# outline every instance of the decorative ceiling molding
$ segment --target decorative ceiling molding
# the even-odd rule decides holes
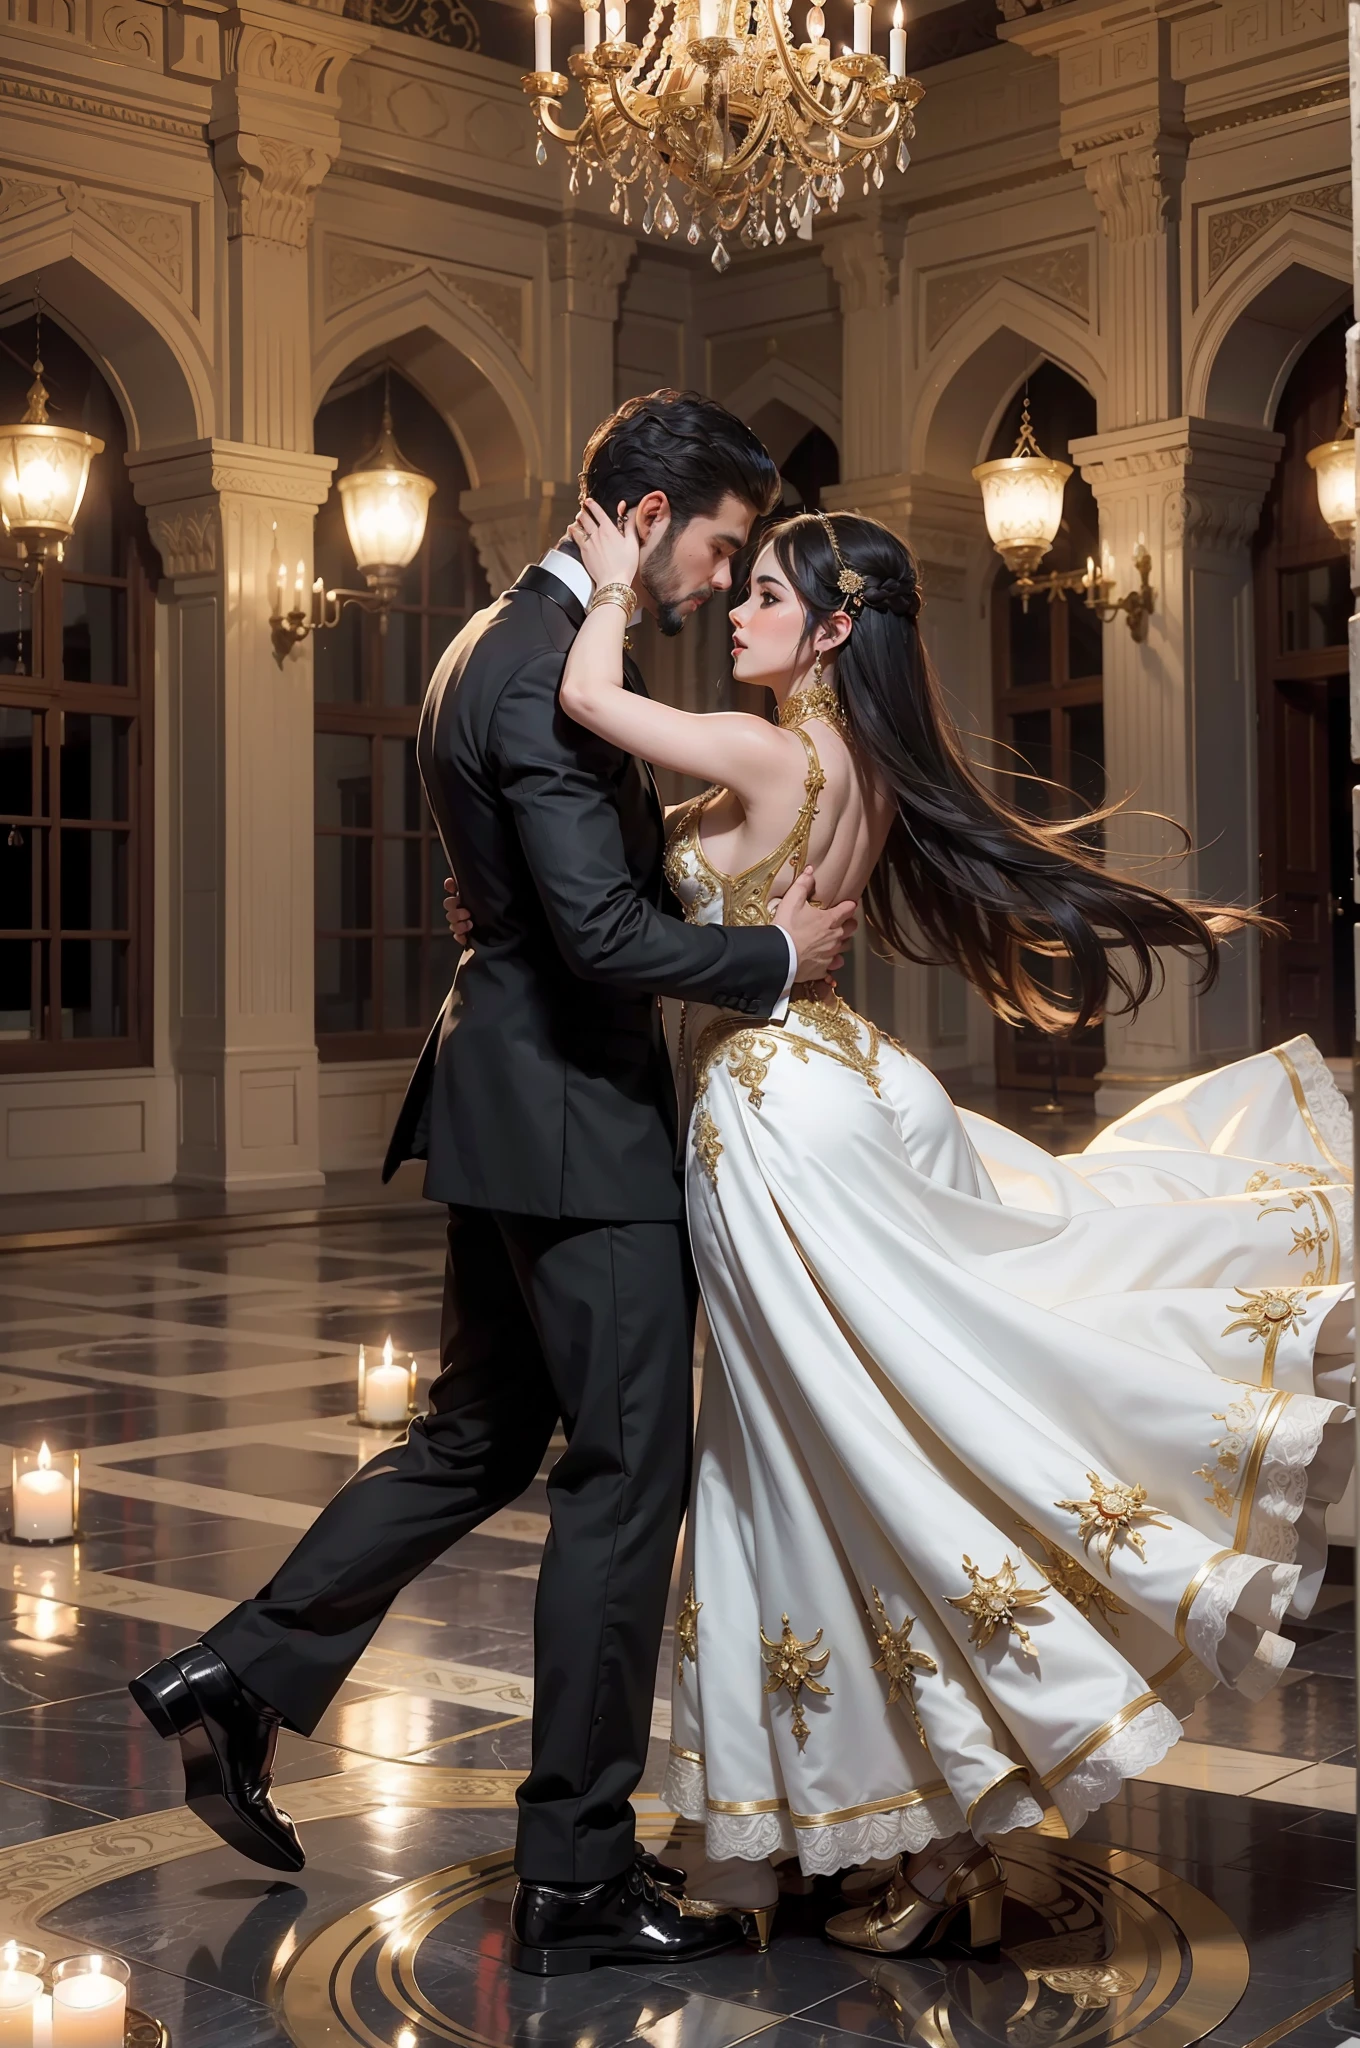
[[[1248,204],[1223,208],[1210,214],[1207,223],[1207,281],[1211,283],[1279,219],[1291,211],[1321,216],[1350,223],[1352,211],[1350,180],[1338,180],[1286,193],[1276,193]]]
[[[0,221],[57,204],[70,214],[82,213],[99,224],[122,245],[143,259],[182,295],[185,288],[186,219],[183,213],[146,205],[138,200],[67,180],[55,184],[4,175],[0,180]]]
[[[1011,281],[1075,310],[1089,321],[1091,285],[1089,241],[1084,240],[1016,255],[962,269],[932,273],[925,279],[925,336],[927,348],[933,349],[944,335],[997,281]]]

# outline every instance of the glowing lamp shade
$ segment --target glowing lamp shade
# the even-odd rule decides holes
[[[1071,466],[1043,455],[1036,449],[1034,453],[1021,453],[979,465],[970,472],[981,488],[986,522],[992,543],[1012,572],[1032,571],[1049,551],[1061,522],[1065,482],[1072,473]]]
[[[371,586],[395,584],[398,573],[414,559],[424,537],[429,501],[436,488],[433,480],[410,466],[395,444],[389,408],[385,405],[380,440],[355,470],[339,480],[345,523],[357,565]]]
[[[40,561],[70,537],[87,484],[91,461],[104,448],[103,440],[80,430],[54,426],[47,420],[47,395],[38,361],[24,419],[17,425],[0,428],[0,515],[5,531],[22,544],[27,556]]]
[[[1319,506],[1323,519],[1338,538],[1349,541],[1354,531],[1357,513],[1356,468],[1356,443],[1353,430],[1342,437],[1308,450],[1307,462],[1314,469]],[[1350,422],[1343,418],[1343,427]]]

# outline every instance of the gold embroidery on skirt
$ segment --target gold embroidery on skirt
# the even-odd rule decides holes
[[[1007,1554],[996,1574],[988,1578],[965,1553],[963,1567],[971,1582],[970,1592],[963,1596],[946,1596],[948,1603],[968,1614],[971,1620],[970,1640],[980,1648],[986,1648],[1000,1628],[1016,1635],[1022,1654],[1037,1660],[1037,1652],[1027,1632],[1016,1619],[1017,1613],[1041,1606],[1050,1586],[1044,1584],[1035,1590],[1020,1586],[1017,1567]]]
[[[1286,1329],[1299,1335],[1301,1325],[1307,1318],[1307,1304],[1317,1290],[1268,1287],[1249,1291],[1239,1286],[1235,1290],[1242,1298],[1241,1303],[1225,1305],[1234,1318],[1220,1334],[1225,1336],[1245,1329],[1251,1331],[1247,1343],[1263,1342],[1264,1350],[1260,1385],[1264,1388],[1271,1388],[1279,1342]]]
[[[1316,1267],[1303,1273],[1301,1284],[1306,1287],[1337,1283],[1340,1269],[1340,1247],[1334,1210],[1329,1197],[1322,1190],[1328,1179],[1312,1169],[1287,1161],[1283,1170],[1307,1174],[1311,1186],[1291,1189],[1264,1169],[1257,1169],[1246,1182],[1245,1190],[1259,1201],[1258,1221],[1270,1215],[1287,1214],[1308,1207],[1312,1222],[1293,1230],[1293,1243],[1287,1256],[1317,1257]],[[1274,1204],[1270,1198],[1278,1193],[1288,1199]]]
[[[1147,1492],[1143,1486],[1103,1480],[1098,1473],[1088,1470],[1085,1476],[1092,1490],[1089,1498],[1056,1501],[1054,1506],[1079,1515],[1079,1534],[1084,1551],[1089,1555],[1093,1539],[1096,1551],[1108,1572],[1111,1553],[1117,1542],[1125,1541],[1142,1561],[1146,1561],[1145,1534],[1134,1526],[1135,1521],[1145,1521],[1167,1529],[1173,1525],[1162,1517],[1162,1511],[1147,1504]]]
[[[718,1161],[724,1149],[716,1124],[706,1108],[701,1105],[696,1112],[693,1129],[693,1143],[695,1153],[705,1170],[712,1185],[716,1186]]]
[[[771,1641],[760,1626],[763,1659],[769,1672],[763,1688],[768,1696],[786,1690],[793,1705],[792,1730],[800,1751],[804,1750],[810,1732],[804,1716],[801,1695],[804,1689],[822,1696],[831,1696],[831,1689],[818,1682],[829,1661],[829,1648],[818,1657],[812,1654],[822,1640],[823,1630],[819,1628],[812,1639],[803,1642],[792,1632],[789,1615],[782,1615],[782,1633],[778,1641]]]
[[[900,1699],[905,1699],[922,1746],[929,1747],[915,1699],[916,1671],[935,1675],[938,1671],[937,1663],[929,1655],[914,1648],[909,1640],[915,1619],[908,1614],[899,1628],[893,1629],[878,1587],[871,1588],[877,1613],[877,1627],[872,1614],[868,1618],[879,1654],[871,1668],[884,1674],[888,1680],[887,1706],[891,1707]]]
[[[1042,1552],[1042,1563],[1027,1552],[1035,1569],[1046,1574],[1051,1587],[1086,1617],[1094,1611],[1106,1623],[1112,1636],[1118,1636],[1119,1631],[1112,1618],[1116,1614],[1127,1615],[1130,1611],[1114,1594],[1058,1545],[1022,1521],[1018,1523],[1023,1547],[1032,1539]]]
[[[1236,1508],[1241,1479],[1242,1460],[1257,1422],[1257,1409],[1248,1395],[1229,1402],[1224,1411],[1214,1411],[1211,1418],[1226,1425],[1222,1438],[1210,1440],[1210,1448],[1218,1453],[1216,1464],[1211,1466],[1207,1463],[1196,1469],[1194,1475],[1207,1481],[1212,1490],[1204,1499],[1227,1518],[1231,1518]]]
[[[697,1629],[698,1617],[703,1604],[696,1601],[694,1576],[692,1572],[688,1588],[676,1618],[675,1635],[678,1651],[676,1662],[677,1683],[684,1685],[684,1664],[686,1660],[697,1665],[698,1640]]]

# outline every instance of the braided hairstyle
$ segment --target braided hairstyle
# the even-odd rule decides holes
[[[866,920],[893,953],[922,964],[946,965],[964,974],[1000,1018],[1062,1036],[1106,1014],[1134,1013],[1162,984],[1159,946],[1198,960],[1202,991],[1216,980],[1221,937],[1247,925],[1275,929],[1251,909],[1187,902],[1106,867],[1090,843],[1092,829],[1120,808],[1119,804],[1052,821],[1029,817],[987,787],[970,763],[919,635],[920,583],[910,551],[887,527],[856,514],[802,514],[776,527],[766,539],[804,607],[808,635],[839,611],[851,616],[851,632],[835,652],[835,686],[855,747],[894,798],[896,816],[865,892]],[[1065,1001],[1030,972],[1026,954],[1070,962],[1075,994]]]

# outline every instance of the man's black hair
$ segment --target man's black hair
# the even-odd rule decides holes
[[[620,501],[630,508],[653,490],[665,491],[677,531],[697,515],[711,516],[729,492],[763,515],[779,501],[782,482],[772,457],[747,426],[718,403],[697,393],[663,389],[628,400],[596,429],[584,451],[580,480],[583,499],[590,496],[612,516]]]

